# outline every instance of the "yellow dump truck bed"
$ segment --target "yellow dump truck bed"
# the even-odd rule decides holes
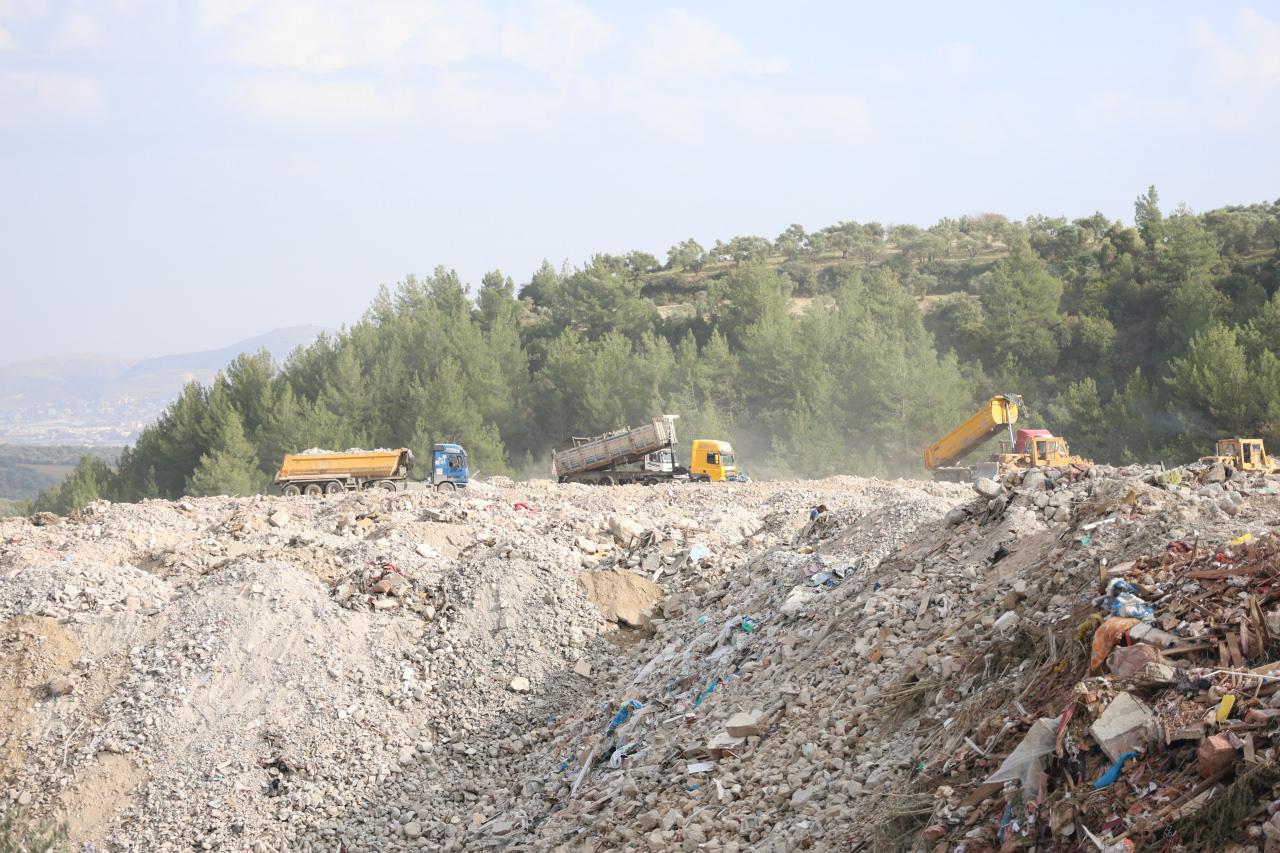
[[[275,479],[276,483],[295,481],[324,480],[337,480],[352,477],[360,479],[393,478],[405,476],[412,463],[412,454],[407,448],[341,453],[286,454]]]
[[[991,398],[982,408],[962,424],[925,450],[924,459],[926,467],[931,470],[955,464],[1010,424],[1017,422],[1022,399],[1016,395],[1008,394]]]

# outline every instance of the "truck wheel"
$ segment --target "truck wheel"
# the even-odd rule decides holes
[[[658,484],[658,479],[653,477],[647,477],[642,480],[640,484],[647,486],[654,486]]]
[[[606,475],[598,479],[597,484],[605,486],[612,486],[616,485],[616,481],[614,477],[610,475]]]
[[[292,483],[285,485],[282,489],[282,495],[286,497],[295,497],[301,494],[301,490],[298,485]]]
[[[452,482],[441,482],[434,487],[437,492],[454,492],[457,488],[456,484]]]
[[[396,486],[394,482],[385,480],[377,482],[376,486],[384,490],[392,492],[396,491]]]
[[[317,483],[312,483],[305,486],[304,493],[306,496],[313,497],[320,496],[323,492],[321,485]]]
[[[343,493],[345,490],[343,484],[337,481],[331,481],[325,485],[324,491],[328,495],[335,495]]]

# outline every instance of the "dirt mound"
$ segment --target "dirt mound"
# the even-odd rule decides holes
[[[634,628],[645,627],[650,621],[654,606],[660,602],[664,594],[662,587],[634,573],[616,570],[579,573],[578,579],[585,591],[588,599],[596,606],[606,621]]]

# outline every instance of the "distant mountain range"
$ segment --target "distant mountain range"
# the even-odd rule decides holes
[[[297,347],[311,342],[324,330],[311,325],[279,329],[220,349],[147,358],[122,358],[88,354],[52,357],[0,366],[0,443],[49,444],[121,444],[130,442],[145,425],[151,422],[190,380],[206,383],[238,355],[266,349],[278,363]]]

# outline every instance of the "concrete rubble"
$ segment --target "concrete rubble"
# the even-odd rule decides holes
[[[0,806],[39,824],[66,820],[73,843],[115,850],[873,850],[1119,849],[1154,838],[1280,851],[1273,733],[1280,710],[1266,666],[1280,656],[1280,589],[1272,595],[1276,479],[1209,470],[1096,467],[1079,472],[1031,472],[971,485],[836,478],[815,482],[601,487],[539,483],[476,483],[463,492],[95,503],[74,519],[0,520]],[[1227,806],[1239,837],[1213,835]]]

